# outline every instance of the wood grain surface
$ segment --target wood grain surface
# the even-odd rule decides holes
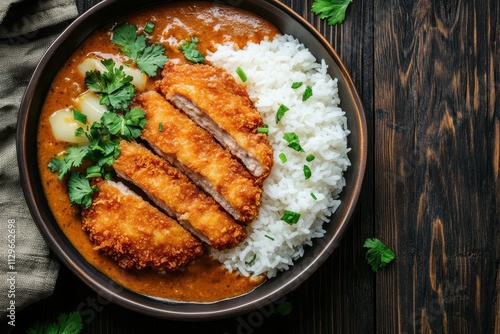
[[[355,215],[341,245],[311,278],[285,297],[294,307],[289,316],[270,315],[261,310],[230,319],[210,322],[188,323],[162,320],[135,313],[103,299],[90,290],[66,269],[62,269],[54,295],[20,312],[14,333],[24,333],[28,325],[37,320],[54,319],[60,312],[70,312],[80,307],[86,314],[83,333],[147,333],[159,331],[174,333],[370,333],[500,333],[500,83],[500,2],[496,0],[354,0],[348,9],[345,22],[332,28],[310,11],[313,0],[285,0],[284,2],[314,25],[334,46],[349,70],[366,108],[369,144],[368,164],[363,189]],[[365,262],[364,239],[377,236],[393,250],[398,258],[384,270],[374,274]],[[76,0],[81,14],[99,0]]]

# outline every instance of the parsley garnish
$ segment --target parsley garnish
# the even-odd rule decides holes
[[[306,157],[306,161],[309,162],[313,161],[315,158],[316,157],[312,154],[310,154]]]
[[[100,104],[104,105],[111,111],[122,110],[128,108],[133,98],[135,89],[132,83],[133,77],[125,74],[121,65],[118,69],[115,66],[115,62],[109,58],[100,62],[106,67],[107,71],[102,73],[98,71],[90,71],[86,73],[85,82],[88,88],[100,95]]]
[[[303,82],[296,82],[292,83],[291,87],[292,89],[296,89],[302,86],[303,84]]]
[[[366,254],[366,259],[367,263],[371,266],[373,271],[376,272],[381,269],[384,269],[388,263],[389,263],[395,258],[395,254],[384,244],[380,240],[376,238],[368,238],[365,242],[363,246],[364,247],[369,249]]]
[[[298,213],[292,211],[286,210],[281,218],[281,219],[290,225],[292,225],[296,224],[299,220],[301,215]]]
[[[276,314],[280,315],[285,316],[291,313],[292,309],[293,308],[291,303],[287,302],[284,302],[277,306],[273,313]]]
[[[47,166],[53,172],[57,172],[60,180],[69,173],[68,190],[71,203],[90,207],[93,195],[97,188],[91,187],[88,178],[100,177],[104,179],[110,179],[114,173],[108,168],[120,154],[119,144],[121,139],[130,141],[140,136],[142,130],[146,124],[145,111],[138,107],[128,109],[131,99],[121,100],[114,93],[126,86],[130,86],[133,98],[134,87],[122,73],[122,69],[114,70],[114,61],[103,61],[109,72],[102,73],[95,71],[87,73],[86,82],[101,93],[101,101],[105,101],[108,110],[104,113],[99,122],[94,122],[87,130],[77,129],[78,135],[85,135],[89,140],[89,144],[85,146],[69,146],[63,154],[52,159]],[[86,174],[72,170],[81,166],[84,160],[94,164],[86,168]],[[80,112],[75,109],[73,112],[76,117],[81,117]],[[111,101],[120,100],[118,104],[112,105]],[[120,114],[114,113],[120,108]],[[94,81],[95,78],[101,79],[98,82]]]
[[[285,163],[287,160],[287,158],[285,154],[284,153],[280,153],[279,156],[280,159],[282,163]]]
[[[119,45],[123,53],[135,61],[140,70],[150,76],[155,76],[158,69],[164,66],[168,58],[165,54],[165,48],[160,44],[155,44],[147,45],[145,35],[137,35],[137,29],[135,25],[125,23],[115,28],[113,35],[111,40],[113,44]]]
[[[272,241],[276,240],[272,237],[266,234],[265,237],[271,240]]]
[[[185,40],[183,41],[179,47],[179,50],[183,52],[185,58],[195,63],[203,63],[204,61],[204,56],[196,49],[198,42],[199,44],[199,39],[195,37],[191,37],[191,41]]]
[[[316,200],[317,200],[317,198],[315,194],[311,192],[310,194],[313,199]]]
[[[89,180],[85,176],[85,175],[79,172],[71,172],[68,181],[68,191],[69,197],[71,204],[81,205],[87,208],[92,204],[92,195],[99,190],[96,186],[91,186]]]
[[[53,323],[48,323],[48,322],[44,324],[36,323],[28,328],[27,333],[30,334],[46,334],[50,333],[57,334],[76,334],[80,333],[83,327],[82,320],[80,313],[76,311],[69,314],[61,313],[57,318],[57,322]]]
[[[332,25],[339,24],[343,22],[345,18],[345,13],[347,8],[352,1],[353,0],[315,0],[311,8],[312,12],[319,15],[322,20],[328,18],[328,25]]]
[[[60,180],[74,167],[81,167],[82,162],[86,155],[88,150],[88,146],[69,146],[65,152],[62,158],[58,157],[53,158],[48,164],[48,168],[53,172],[58,172],[58,179]]]
[[[102,121],[113,135],[118,135],[125,140],[130,141],[140,136],[141,132],[144,127],[146,123],[145,115],[145,111],[138,107],[136,107],[128,111],[122,116],[116,115],[118,114],[108,112],[104,113],[101,119]]]
[[[300,152],[304,152],[304,151],[300,144],[298,136],[293,132],[287,132],[289,133],[284,133],[283,138],[284,139],[288,142],[288,146],[296,151]]]
[[[276,123],[277,124],[279,123],[284,116],[285,114],[289,109],[288,107],[281,103],[278,109],[275,117]]]

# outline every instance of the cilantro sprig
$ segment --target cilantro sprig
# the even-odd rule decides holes
[[[134,96],[135,87],[132,83],[133,77],[124,73],[122,65],[117,69],[114,61],[110,59],[100,61],[108,71],[103,72],[93,71],[86,72],[85,83],[89,89],[99,94],[100,96],[100,104],[105,105],[108,110],[114,111],[126,109],[130,104]]]
[[[92,197],[94,193],[98,191],[97,187],[91,185],[89,180],[85,176],[85,175],[79,172],[71,172],[68,181],[69,197],[71,203],[81,205],[87,208],[91,205],[92,201]]]
[[[204,57],[198,49],[197,51],[197,44],[199,43],[199,39],[195,37],[191,37],[190,41],[186,40],[183,41],[179,47],[179,50],[183,52],[185,58],[195,63],[203,63],[204,61]]]
[[[38,322],[29,327],[27,331],[28,334],[44,334],[48,333],[59,334],[79,334],[83,328],[82,318],[79,313],[77,311],[67,314],[63,313],[58,316],[56,322],[52,323],[48,322],[43,324]]]
[[[144,127],[146,123],[145,115],[145,111],[138,107],[136,107],[128,111],[122,116],[120,116],[114,113],[104,113],[102,117],[102,121],[109,130],[112,135],[118,135],[122,138],[130,141],[140,136],[141,132]]]
[[[315,0],[311,8],[312,12],[319,15],[321,19],[328,19],[328,25],[332,25],[339,24],[343,22],[345,18],[346,9],[353,0]]]
[[[143,35],[138,35],[137,28],[135,25],[126,23],[115,28],[111,40],[113,44],[120,46],[121,51],[135,62],[140,70],[150,76],[155,76],[157,72],[158,68],[162,68],[165,64],[168,58],[165,54],[165,48],[160,44],[152,44],[148,45],[146,42],[146,37]]]
[[[373,271],[376,272],[380,270],[385,268],[387,264],[391,262],[395,258],[395,254],[384,244],[380,240],[376,238],[368,238],[364,243],[363,247],[368,248],[368,250],[365,257],[367,262],[372,268]]]
[[[69,175],[68,182],[68,193],[71,204],[81,205],[89,208],[92,202],[92,195],[98,190],[90,183],[89,179],[98,177],[109,180],[114,174],[110,168],[120,153],[119,145],[121,140],[131,141],[140,136],[142,130],[146,124],[145,111],[138,107],[130,108],[135,89],[131,82],[132,77],[124,74],[122,67],[116,69],[114,61],[110,60],[102,61],[108,71],[91,71],[86,73],[86,83],[88,87],[99,95],[101,103],[105,105],[107,109],[99,121],[84,129],[79,127],[75,134],[84,135],[88,138],[89,144],[84,146],[70,146],[60,155],[53,158],[47,165],[52,172],[57,173],[60,180]],[[74,108],[73,113],[75,119],[84,119],[82,113]],[[84,164],[88,167],[83,170]]]

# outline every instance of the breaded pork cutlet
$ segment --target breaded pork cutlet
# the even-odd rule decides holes
[[[157,205],[179,221],[182,226],[212,247],[218,249],[224,249],[233,247],[246,237],[245,229],[240,225],[216,203],[214,199],[206,194],[194,184],[191,180],[165,160],[159,157],[143,146],[135,142],[120,141],[120,155],[115,161],[113,167],[119,177],[129,180],[142,189]]]
[[[198,126],[184,114],[172,105],[160,94],[152,91],[141,94],[135,100],[146,112],[147,123],[141,134],[141,138],[147,141],[154,151],[183,172],[197,185],[210,195],[229,213],[237,220],[245,223],[254,219],[257,215],[260,203],[262,190],[245,168],[214,140],[210,134]]]
[[[96,185],[100,190],[94,195],[91,207],[82,210],[83,229],[89,233],[90,240],[95,246],[94,248],[113,258],[122,267],[128,269],[133,268],[140,269],[146,267],[151,267],[160,271],[169,271],[178,270],[203,253],[204,249],[202,243],[194,237],[174,220],[164,214],[120,183],[100,180]]]
[[[223,69],[208,65],[190,65],[186,64],[176,65],[168,62],[163,71],[163,79],[157,82],[157,89],[161,91],[169,101],[183,111],[194,121],[213,135],[219,142],[242,162],[250,172],[260,182],[268,176],[273,164],[273,150],[266,135],[258,132],[258,128],[264,126],[262,118],[250,99],[247,92]]]

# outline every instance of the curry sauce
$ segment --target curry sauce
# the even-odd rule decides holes
[[[120,58],[120,49],[110,41],[112,28],[120,23],[128,23],[136,25],[140,33],[147,22],[153,22],[155,26],[153,33],[147,37],[151,43],[161,43],[165,48],[169,61],[177,63],[189,63],[177,46],[182,41],[196,36],[199,40],[198,49],[202,54],[215,50],[216,45],[226,42],[234,42],[242,47],[249,42],[257,43],[267,37],[271,38],[279,32],[276,27],[264,19],[250,12],[238,8],[201,1],[181,2],[146,8],[121,18],[115,22],[93,32],[69,58],[54,79],[47,95],[40,118],[38,137],[38,159],[41,178],[49,205],[59,226],[73,245],[90,264],[117,283],[137,293],[173,300],[196,302],[210,302],[233,297],[249,292],[264,281],[264,277],[248,278],[234,272],[230,273],[219,263],[206,255],[197,259],[182,271],[159,273],[149,269],[137,270],[124,269],[95,249],[83,229],[79,207],[71,206],[67,193],[66,182],[58,180],[57,175],[48,169],[47,165],[52,158],[65,150],[69,143],[58,141],[54,138],[48,118],[53,112],[71,106],[74,98],[87,90],[83,77],[77,69],[78,65],[90,55],[95,55],[104,58]],[[146,90],[154,90],[154,78],[149,78]]]

